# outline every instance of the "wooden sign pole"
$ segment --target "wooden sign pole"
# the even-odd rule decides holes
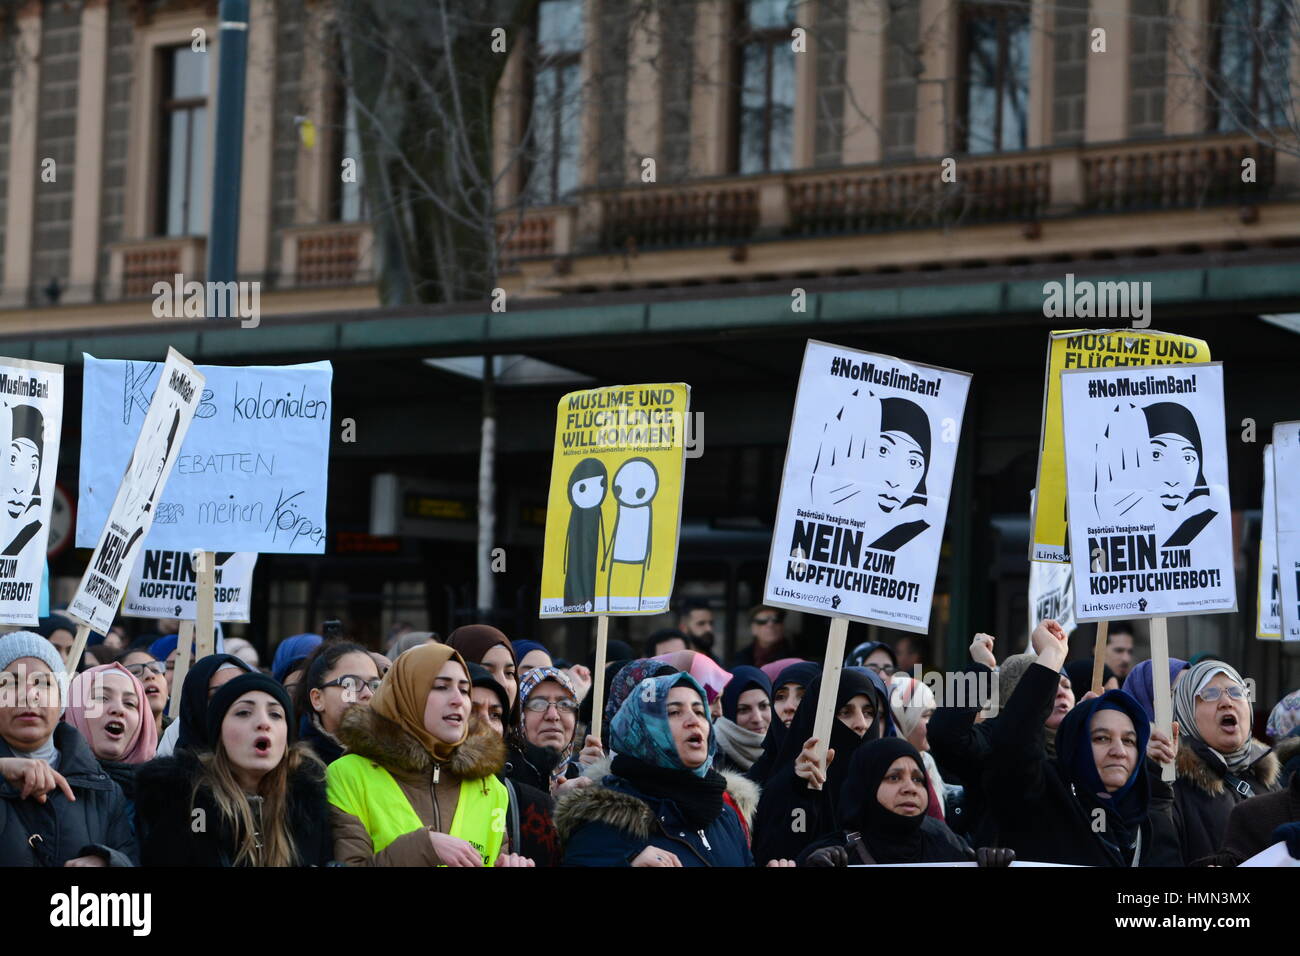
[[[1108,621],[1102,620],[1097,625],[1094,652],[1091,691],[1099,696],[1104,692],[1103,683],[1103,673],[1108,634]],[[1076,696],[1083,696],[1076,691]]]
[[[191,664],[191,647],[193,643],[195,629],[194,622],[188,621],[180,621],[178,629],[178,647],[176,663],[173,672],[173,679],[174,685],[170,689],[170,703],[168,709],[168,714],[174,717],[179,715],[181,698],[184,681]]]
[[[85,651],[91,629],[88,624],[78,623],[73,645],[67,660],[65,671],[70,678],[76,674]]]
[[[826,757],[831,733],[836,715],[836,703],[843,664],[849,618],[837,615],[831,618],[824,665],[821,676],[820,689],[813,734],[818,741],[815,754],[822,769],[827,770]],[[810,789],[821,789],[810,783]],[[878,719],[884,719],[884,715],[878,715]]]
[[[197,648],[195,654],[196,661],[210,655],[215,652],[214,620],[215,612],[215,552],[195,550],[192,557],[196,571],[196,618]]]
[[[1155,720],[1156,728],[1172,740],[1172,715],[1167,627],[1167,618],[1163,616],[1151,617],[1151,655]],[[1162,764],[1162,780],[1171,783],[1176,779],[1176,768],[1174,763]]]
[[[591,692],[592,696],[592,718],[590,734],[603,742],[602,731],[605,686],[604,675],[606,666],[609,616],[602,614],[597,619],[596,658]]]

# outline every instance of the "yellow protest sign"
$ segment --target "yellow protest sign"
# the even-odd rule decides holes
[[[612,386],[567,393],[559,403],[546,522],[540,617],[574,617],[610,614],[659,614],[667,610],[672,592],[681,516],[689,385],[675,383]]]
[[[1061,371],[1069,369],[1102,368],[1121,366],[1192,364],[1210,362],[1209,345],[1203,340],[1151,330],[1120,329],[1059,331],[1050,333],[1035,499],[1031,525],[1029,555],[1030,561],[1069,562],[1061,389]]]

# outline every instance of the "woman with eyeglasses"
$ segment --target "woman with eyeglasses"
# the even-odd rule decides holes
[[[118,660],[126,669],[143,684],[145,699],[159,740],[174,719],[165,714],[169,691],[165,665],[153,657],[147,650],[139,649],[129,651]]]
[[[1177,748],[1177,778],[1174,787],[1174,819],[1180,839],[1184,865],[1204,865],[1215,861],[1226,834],[1229,816],[1236,805],[1248,798],[1277,790],[1281,766],[1269,747],[1252,737],[1249,692],[1238,671],[1222,661],[1206,659],[1187,669],[1173,689],[1174,744]]]
[[[296,689],[294,704],[299,723],[299,736],[327,766],[343,755],[343,748],[335,735],[346,711],[353,706],[368,704],[381,682],[378,667],[368,651],[355,643],[344,641],[328,641],[319,646],[303,665],[303,677]]]
[[[553,793],[590,782],[580,776],[580,768],[572,761],[579,705],[576,692],[567,674],[555,667],[538,667],[530,670],[519,684],[519,718],[511,738],[506,774],[511,780]]]

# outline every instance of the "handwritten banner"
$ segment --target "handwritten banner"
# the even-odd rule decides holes
[[[198,366],[207,383],[145,545],[148,549],[304,553],[324,553],[332,377],[330,362],[285,366]],[[159,363],[96,359],[87,355],[85,361],[80,487],[76,542],[79,547],[92,546],[104,521],[140,421],[147,410],[160,368]]]

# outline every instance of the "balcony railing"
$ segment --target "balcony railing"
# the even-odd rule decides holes
[[[373,229],[368,222],[344,223],[328,223],[289,227],[281,233],[281,287],[295,288],[348,285],[367,280],[373,274]]]
[[[503,212],[499,221],[503,266],[510,267],[524,261],[740,244],[761,239],[868,234],[907,229],[945,228],[1008,222],[1030,222],[1097,212],[1116,213],[1256,203],[1300,193],[1300,182],[1280,181],[1275,152],[1244,135],[1209,134],[1179,140],[1066,147],[987,156],[957,158],[954,181],[945,183],[939,160],[713,179],[669,185],[639,185],[583,191],[574,204]],[[1256,159],[1254,182],[1242,179],[1242,159]]]
[[[205,267],[206,238],[202,236],[166,237],[119,242],[111,245],[108,283],[105,299],[141,298],[152,295],[154,284],[160,281],[172,284],[176,275],[182,275],[185,281],[202,280]]]

